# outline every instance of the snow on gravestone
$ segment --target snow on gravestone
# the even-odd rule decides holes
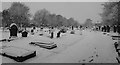
[[[30,50],[17,47],[11,46],[7,46],[9,47],[2,48],[2,52],[0,52],[1,55],[12,59],[18,62],[22,62],[28,59],[36,56],[36,51],[34,51]]]
[[[10,37],[17,37],[17,33],[18,29],[16,24],[14,23],[13,22],[10,26],[10,30],[9,28],[10,32]]]
[[[42,48],[49,49],[53,49],[57,47],[56,43],[55,45],[54,42],[49,41],[45,41],[41,40],[42,41],[36,41],[29,43],[29,44],[41,47]]]

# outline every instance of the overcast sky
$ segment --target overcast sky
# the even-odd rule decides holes
[[[40,10],[44,8],[51,12],[52,13],[59,14],[67,18],[73,17],[73,18],[81,23],[83,23],[87,18],[91,18],[94,22],[98,20],[100,21],[101,20],[99,14],[100,13],[102,12],[102,7],[104,7],[100,5],[104,3],[102,2],[21,2],[23,3],[29,7],[30,9],[30,13],[33,14],[38,10]],[[3,10],[10,7],[12,2],[2,2],[2,10]]]

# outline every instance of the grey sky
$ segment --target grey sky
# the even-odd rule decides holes
[[[24,4],[28,6],[30,9],[30,13],[34,14],[37,10],[40,10],[44,8],[51,12],[52,13],[59,14],[67,18],[73,17],[73,18],[81,23],[83,23],[86,19],[87,18],[91,18],[94,22],[98,20],[100,20],[99,12],[100,14],[102,11],[102,6],[100,5],[104,2],[24,2]],[[10,7],[12,2],[2,2],[2,10],[7,8]]]

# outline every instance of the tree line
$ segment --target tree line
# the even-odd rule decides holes
[[[107,2],[101,5],[103,5],[103,13],[100,14],[100,15],[102,18],[102,24],[105,25],[112,25],[110,26],[115,25],[120,25],[120,20],[119,22],[120,16],[120,12],[119,14],[120,10],[120,2]]]
[[[11,8],[5,9],[1,12],[0,13],[0,26],[6,27],[10,25],[13,22],[17,24],[19,26],[25,27],[34,26],[55,26],[53,27],[59,26],[57,27],[64,26],[80,26],[78,25],[86,26],[90,27],[94,25],[95,24],[93,24],[91,19],[86,19],[85,23],[83,24],[77,23],[79,22],[73,19],[75,18],[71,18],[67,19],[67,18],[62,16],[62,15],[53,14],[49,12],[49,11],[45,9],[39,10],[37,12],[36,11],[34,15],[30,14],[30,8],[24,4],[19,2],[13,2],[11,6],[9,7]],[[119,14],[120,8],[120,2],[104,2],[106,3],[102,4],[103,8],[103,12],[99,15],[103,18],[102,19],[101,23],[97,23],[99,24],[96,23],[95,25],[116,25],[120,24],[119,20],[120,18],[120,12]]]
[[[13,2],[10,8],[6,9],[1,12],[0,13],[0,18],[1,22],[0,20],[1,25],[0,26],[7,27],[12,23],[14,22],[15,23],[19,26],[25,27],[34,26],[55,26],[53,27],[58,26],[77,26],[80,24],[75,20],[73,19],[75,18],[70,18],[68,19],[64,17],[61,15],[52,14],[47,10],[45,9],[39,10],[32,16],[29,11],[30,11],[30,8],[24,4],[19,2]]]

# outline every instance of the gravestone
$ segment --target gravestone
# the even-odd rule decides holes
[[[53,31],[54,28],[52,26],[51,30],[51,34],[50,38],[52,39],[54,36],[54,29]]]
[[[73,30],[69,33],[71,34],[75,34],[75,31]]]
[[[117,31],[117,26],[115,25],[114,24],[113,29],[114,33],[118,32]]]
[[[36,27],[33,27],[33,29],[36,29]]]
[[[120,25],[117,26],[117,31],[120,36]]]
[[[29,32],[26,31],[22,32],[22,37],[27,37],[28,33]]]
[[[34,35],[34,31],[35,30],[31,29],[31,34]]]
[[[13,22],[10,26],[9,31],[10,29],[10,37],[17,37],[17,33],[18,29],[16,24],[14,23]]]
[[[52,31],[51,34],[50,38],[53,38],[54,34]]]
[[[106,27],[108,34],[110,31],[110,26],[108,24]]]
[[[60,30],[57,34],[57,38],[61,37],[60,36],[61,32]]]

